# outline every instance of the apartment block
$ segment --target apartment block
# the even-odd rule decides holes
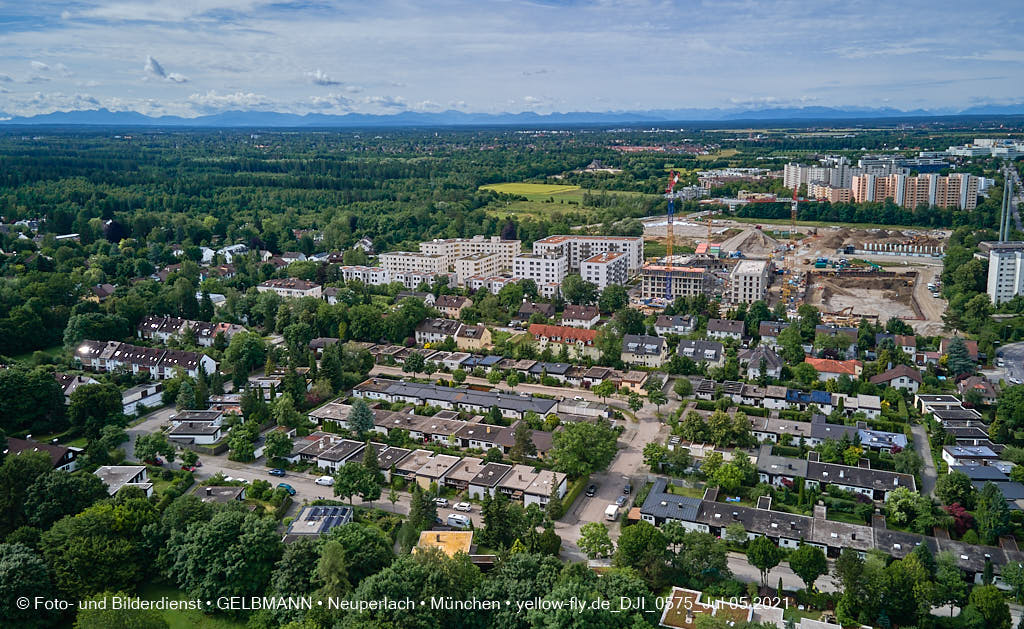
[[[628,272],[637,272],[643,265],[643,237],[564,235],[555,235],[533,242],[533,253],[567,257],[569,272],[580,272],[582,262],[598,254],[612,252],[623,252],[626,256]]]
[[[699,267],[679,267],[673,266],[670,271],[669,266],[658,264],[649,264],[643,266],[641,273],[643,299],[664,298],[674,299],[681,296],[691,296],[703,294],[711,294],[713,286],[712,272],[707,268]],[[671,281],[670,295],[666,295],[666,284]]]
[[[286,278],[282,279],[270,279],[259,284],[256,288],[258,292],[273,292],[282,297],[288,298],[301,297],[310,297],[321,298],[322,294],[322,289],[320,285],[306,280],[295,278]]]
[[[381,266],[389,270],[392,274],[405,272],[438,273],[448,272],[450,266],[443,255],[401,251],[380,254],[379,258]]]
[[[850,203],[853,199],[853,190],[849,187],[835,187],[827,184],[813,183],[808,185],[808,196],[821,201],[827,201],[831,203]]]
[[[495,276],[510,265],[504,264],[502,255],[496,252],[489,253],[481,252],[455,259],[455,269],[458,285],[465,285],[470,277],[479,276]]]
[[[537,253],[535,248],[535,253],[516,255],[513,261],[513,277],[517,279],[532,279],[539,287],[561,282],[569,271],[569,264],[566,255]]]
[[[1001,304],[1024,292],[1024,242],[1015,242],[987,243],[989,251],[989,258],[987,288],[987,293],[995,305]]]
[[[770,262],[762,260],[740,260],[730,273],[729,298],[733,303],[752,303],[764,298],[771,280]]]
[[[457,259],[480,254],[495,254],[499,256],[499,270],[511,268],[513,259],[521,250],[521,240],[504,240],[497,236],[489,237],[478,235],[471,238],[437,239],[427,242],[420,243],[420,252],[424,254],[442,256],[448,269],[454,269]]]
[[[387,268],[379,267],[357,266],[341,266],[339,269],[343,279],[346,281],[358,280],[368,285],[384,285],[390,283],[391,279],[391,273]]]
[[[606,252],[590,257],[581,263],[580,273],[583,279],[596,285],[600,291],[610,284],[625,284],[628,278],[628,266],[627,257],[624,252]]]
[[[882,177],[872,174],[858,175],[853,178],[852,195],[855,202],[880,202],[886,199],[891,199],[899,206],[912,209],[922,206],[949,208],[953,207],[964,210],[971,210],[976,207],[979,183],[979,178],[965,173],[957,173],[946,176],[929,173],[916,176],[908,176],[901,174],[893,174]]]

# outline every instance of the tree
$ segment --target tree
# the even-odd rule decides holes
[[[352,404],[351,411],[348,418],[349,426],[361,439],[374,429],[374,414],[365,401],[361,398],[356,398]]]
[[[648,401],[656,405],[656,411],[660,413],[660,405],[667,403],[667,397],[660,389],[648,392]]]
[[[254,332],[240,332],[233,335],[224,354],[224,363],[233,371],[233,381],[237,387],[245,382],[250,372],[265,363],[267,356],[267,348],[262,336]]]
[[[612,555],[614,551],[614,545],[608,533],[608,529],[603,523],[597,522],[587,522],[581,528],[581,534],[577,544],[579,548],[585,552],[590,559],[605,557]]]
[[[175,531],[168,540],[166,549],[170,562],[168,574],[190,597],[213,600],[221,596],[250,596],[263,594],[269,581],[272,569],[282,552],[280,537],[276,531],[277,522],[273,519],[233,510],[216,511],[209,521],[193,522],[183,531]]]
[[[297,410],[293,393],[286,391],[276,397],[271,404],[271,414],[277,425],[294,428],[301,428],[309,425],[308,419],[301,413]]]
[[[516,461],[522,461],[529,457],[534,456],[537,451],[535,443],[533,441],[533,432],[524,421],[518,421],[513,431],[513,436],[514,442],[509,454],[510,458]]]
[[[782,330],[778,335],[777,340],[780,355],[789,365],[797,365],[803,363],[805,357],[805,353],[803,347],[803,341],[800,330],[800,326],[792,324]]]
[[[561,281],[561,292],[566,302],[577,305],[588,305],[594,303],[597,297],[597,287],[593,284],[583,280],[581,276],[577,273],[570,273]]]
[[[1004,565],[1001,572],[1001,577],[1004,583],[1011,587],[1015,600],[1019,603],[1024,601],[1024,563],[1011,561]]]
[[[191,450],[185,450],[181,456],[182,464],[187,467],[192,467],[197,463],[199,458],[197,453]]]
[[[82,430],[87,438],[93,439],[98,437],[103,426],[109,423],[121,423],[123,419],[123,406],[121,393],[118,387],[112,384],[87,384],[77,388],[71,395],[68,410],[68,415],[72,424]]]
[[[278,430],[272,430],[266,434],[264,453],[268,460],[278,459],[286,457],[290,455],[294,446],[292,438],[288,436],[285,432]]]
[[[592,388],[592,392],[602,398],[602,402],[607,400],[605,399],[615,393],[616,389],[615,383],[609,380],[605,380]]]
[[[992,585],[976,586],[972,589],[969,598],[969,606],[975,608],[984,620],[986,629],[1011,629],[1011,619],[1009,607],[996,586]]]
[[[346,553],[341,543],[335,540],[329,540],[322,546],[320,559],[317,564],[315,575],[316,582],[320,584],[319,593],[323,598],[341,598],[351,590],[346,563]]]
[[[198,408],[196,393],[192,383],[191,379],[184,379],[180,386],[178,394],[175,400],[175,405],[178,410],[186,410]]]
[[[952,614],[952,606],[962,606],[968,594],[967,585],[953,555],[948,552],[941,552],[936,559],[936,570],[934,596],[935,605],[950,604]],[[1005,579],[1005,570],[1004,566],[1004,581]]]
[[[510,388],[515,388],[519,385],[520,381],[518,373],[514,372],[510,372],[506,378],[506,382]]]
[[[947,352],[947,367],[952,374],[956,376],[974,373],[975,368],[975,364],[970,355],[963,338],[955,335],[948,345]]]
[[[628,305],[628,295],[625,287],[620,284],[615,283],[607,285],[600,295],[598,302],[599,309],[603,312],[608,313],[613,313],[622,309]]]
[[[22,453],[17,456],[6,456],[0,466],[0,538],[4,537],[27,522],[25,507],[27,493],[37,480],[52,471],[52,464],[48,453],[31,451]]]
[[[411,373],[414,375],[425,371],[426,365],[426,359],[422,354],[415,352],[407,357],[403,363],[402,370],[407,373]]]
[[[106,486],[97,476],[87,473],[73,473],[57,470],[53,470],[41,476],[29,487],[25,497],[25,509],[30,524],[43,530],[47,529],[55,522],[65,516],[77,514],[95,503],[108,497]]]
[[[614,556],[614,565],[618,567],[626,567],[635,569],[650,585],[655,586],[661,581],[661,576],[665,566],[667,539],[661,531],[645,520],[625,528],[620,535],[618,546]]]
[[[32,607],[21,609],[15,602],[23,597],[33,600],[37,596],[46,599],[56,598],[59,594],[54,586],[52,571],[42,557],[26,545],[19,543],[2,543],[0,547],[0,616],[8,626],[30,629],[40,629],[51,626],[56,618],[54,612]]]
[[[452,373],[452,380],[457,384],[462,384],[467,379],[467,374],[465,370],[461,369],[455,369]]]
[[[614,457],[617,449],[617,433],[606,419],[595,423],[577,422],[566,424],[563,429],[553,434],[553,446],[549,454],[550,459],[557,470],[575,476],[581,476],[606,467]]]
[[[134,455],[136,459],[143,461],[155,461],[159,455],[165,456],[168,462],[173,462],[175,453],[175,449],[163,433],[158,432],[138,435],[134,448]]]
[[[693,386],[689,379],[684,377],[679,377],[675,379],[673,386],[673,390],[680,399],[681,400],[693,394]]]
[[[810,363],[802,362],[795,366],[792,370],[795,379],[802,385],[806,387],[813,386],[818,380],[818,372]]]
[[[940,475],[936,482],[935,489],[936,496],[946,505],[957,503],[968,509],[973,509],[977,492],[970,479],[964,472],[954,471],[947,474]]]
[[[640,411],[643,406],[643,402],[638,393],[633,392],[629,394],[628,401],[628,405],[631,410],[635,413]]]
[[[986,482],[982,489],[977,495],[975,515],[980,539],[983,544],[991,545],[995,544],[999,537],[1010,530],[1010,516],[1008,507],[1001,491],[992,482]]]
[[[347,499],[351,504],[353,496],[359,493],[360,485],[366,473],[366,468],[359,463],[351,461],[338,468],[334,475],[334,483],[333,487],[334,495]]]
[[[107,592],[90,598],[91,604],[83,607],[79,611],[74,624],[74,629],[167,629],[169,625],[157,610],[141,608],[137,603],[133,605],[127,602],[136,598],[122,592],[111,593]],[[119,598],[122,602],[118,608],[111,601]]]
[[[776,544],[766,537],[760,536],[749,542],[747,550],[747,556],[748,560],[751,564],[759,569],[762,587],[766,587],[767,580],[769,572],[780,563],[782,556],[782,551]]]
[[[790,554],[789,563],[791,568],[804,583],[806,589],[811,589],[818,577],[828,572],[828,566],[825,554],[817,547],[806,544],[802,544],[797,550]]]

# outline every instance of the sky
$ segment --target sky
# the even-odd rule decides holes
[[[102,108],[192,117],[231,109],[328,114],[458,110],[471,112],[636,111],[699,108],[749,108],[807,106],[893,107],[900,109],[958,110],[975,105],[1024,103],[1024,13],[1019,0],[971,3],[911,0],[897,2],[773,0],[435,0],[420,2],[396,0],[80,0],[0,0],[0,116]]]

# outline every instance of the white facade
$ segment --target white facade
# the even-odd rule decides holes
[[[385,285],[391,282],[391,274],[388,269],[381,267],[355,266],[340,266],[341,277],[346,281],[358,280],[368,285]]]
[[[284,298],[291,298],[308,297],[321,298],[322,294],[322,288],[320,285],[304,280],[292,278],[286,279],[273,279],[260,283],[256,288],[258,292],[273,292]]]
[[[379,259],[381,266],[387,269],[393,274],[405,272],[438,273],[447,272],[449,268],[445,256],[428,254],[417,252],[410,252],[398,251],[380,254]]]
[[[1017,242],[994,245],[989,255],[987,292],[994,305],[999,305],[1019,294],[1024,293],[1024,243]]]
[[[770,280],[770,270],[768,261],[760,260],[741,260],[733,269],[730,275],[729,293],[730,299],[733,303],[751,303],[764,299]]]
[[[567,257],[569,271],[580,271],[582,261],[601,253],[614,252],[623,252],[626,256],[628,273],[637,273],[643,264],[643,237],[564,235],[555,235],[533,242],[533,254],[543,254]]]
[[[503,240],[497,236],[488,238],[481,235],[477,235],[472,238],[440,239],[420,243],[420,252],[424,254],[442,256],[448,269],[452,268],[458,259],[478,254],[498,254],[501,268],[511,268],[513,259],[521,250],[521,240]]]
[[[596,285],[600,291],[611,284],[625,284],[628,278],[628,266],[627,257],[624,252],[608,252],[595,255],[581,262],[580,274],[584,280]]]
[[[515,257],[513,263],[513,275],[517,280],[526,279],[532,279],[539,287],[551,284],[558,284],[564,279],[568,272],[568,259],[564,256],[546,255],[535,253],[531,254],[522,254]]]
[[[468,283],[469,278],[476,276],[495,276],[510,265],[504,263],[504,259],[502,255],[496,252],[490,253],[483,252],[465,256],[454,261],[457,281],[460,286]]]

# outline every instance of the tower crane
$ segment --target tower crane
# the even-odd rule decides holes
[[[672,292],[673,251],[674,237],[673,227],[674,215],[674,204],[675,200],[678,195],[674,192],[674,186],[679,182],[679,176],[674,170],[670,171],[668,186],[666,189],[665,196],[668,201],[667,219],[666,224],[667,243],[665,295],[666,302],[673,301]]]

